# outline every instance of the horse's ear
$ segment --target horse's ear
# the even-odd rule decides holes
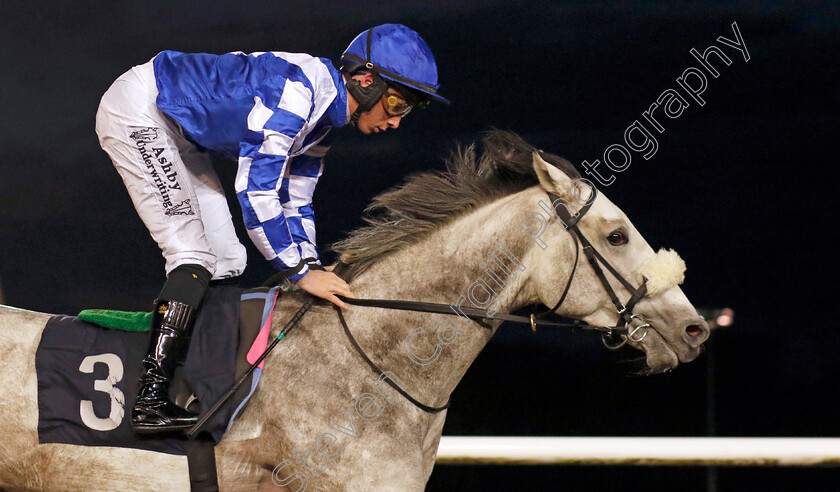
[[[534,151],[532,155],[533,159],[533,165],[541,186],[547,191],[559,196],[562,196],[568,193],[572,182],[571,178],[556,167],[548,163],[541,157],[537,151]]]

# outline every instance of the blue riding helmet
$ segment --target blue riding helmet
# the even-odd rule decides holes
[[[396,24],[383,24],[360,33],[350,44],[341,57],[342,66],[341,70],[349,74],[362,70],[370,71],[374,75],[421,93],[425,97],[447,104],[451,102],[436,93],[439,88],[437,70],[434,58],[428,46],[417,33],[404,25]],[[361,105],[368,107],[361,111],[367,111],[372,105],[365,102],[375,103],[387,90],[386,84],[375,84],[365,88],[360,88],[357,83],[351,92]],[[358,89],[369,89],[361,93]]]

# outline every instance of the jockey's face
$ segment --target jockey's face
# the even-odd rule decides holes
[[[387,112],[385,108],[385,104],[380,101],[380,104],[377,104],[370,110],[361,114],[359,118],[358,125],[359,130],[365,134],[377,133],[385,131],[389,128],[397,129],[404,115],[392,115]],[[392,95],[401,98],[398,92],[390,88],[388,94],[384,95],[383,99]]]
[[[403,117],[407,112],[400,115],[389,114],[386,110],[387,99],[391,96],[395,96],[398,102],[405,102],[403,96],[395,89],[389,88],[387,94],[383,96],[379,103],[374,105],[370,110],[361,114],[359,118],[357,126],[360,131],[365,134],[377,133],[385,131],[389,128],[398,128]],[[368,73],[355,75],[354,78],[358,77],[362,86],[365,87],[371,84],[374,78]]]

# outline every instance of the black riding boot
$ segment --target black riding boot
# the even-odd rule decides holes
[[[157,301],[153,316],[148,350],[143,362],[144,372],[139,381],[140,387],[132,414],[132,423],[136,433],[150,433],[190,429],[197,421],[198,417],[175,405],[169,398],[169,386],[176,368],[185,358],[195,315],[193,308],[187,304],[177,301]]]
[[[149,433],[188,429],[197,422],[197,416],[175,405],[169,398],[169,386],[177,366],[185,360],[196,312],[207,289],[211,276],[210,272],[202,266],[194,264],[185,264],[177,267],[170,272],[154,308],[148,350],[143,360],[144,374],[140,377],[138,394],[132,414],[133,427],[137,433]]]

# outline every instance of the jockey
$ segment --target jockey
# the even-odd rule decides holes
[[[150,341],[132,417],[135,432],[149,433],[190,428],[198,418],[169,401],[168,389],[175,367],[184,360],[195,315],[210,282],[237,278],[246,268],[246,252],[235,233],[224,192],[206,151],[213,151],[239,161],[234,186],[249,236],[267,260],[305,291],[347,308],[334,294],[352,295],[348,285],[338,276],[321,268],[316,242],[312,197],[331,138],[330,130],[349,123],[366,135],[396,128],[413,107],[425,107],[432,99],[449,104],[437,94],[437,67],[428,45],[412,30],[400,24],[384,24],[358,34],[341,57],[342,67],[337,71],[328,59],[282,52],[212,55],[162,51],[146,64],[136,66],[116,80],[103,97],[96,116],[96,134],[120,174],[137,211],[165,257],[167,279],[154,306]]]

